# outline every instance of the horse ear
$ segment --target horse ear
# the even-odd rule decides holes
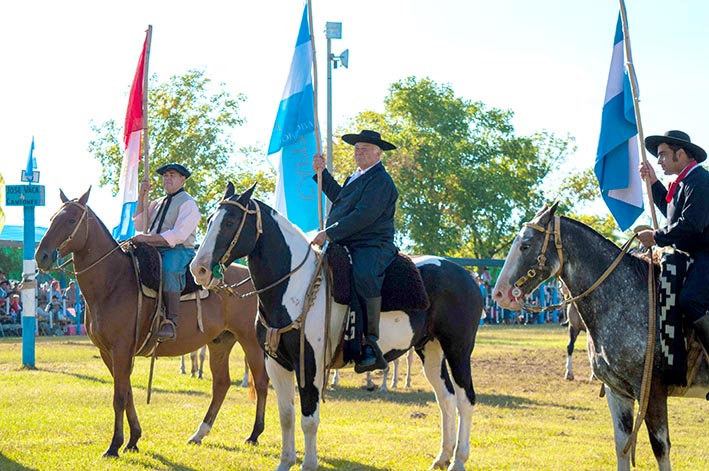
[[[227,184],[227,185],[223,199],[224,200],[228,199],[229,198],[235,194],[235,189],[233,184],[230,180]]]
[[[89,197],[89,194],[91,190],[91,186],[90,186],[84,195],[82,195],[79,199],[79,203],[83,204],[81,205],[86,205],[86,203]]]
[[[552,204],[551,208],[545,204],[541,211],[538,213],[539,219],[538,223],[543,226],[546,226],[554,215],[559,203],[558,200]]]
[[[60,198],[62,202],[63,203],[67,203],[65,202],[69,201],[69,197],[68,199],[63,192],[64,191],[60,189]]]
[[[250,200],[253,192],[257,183],[257,182],[252,185],[252,186],[239,196],[238,200],[240,203],[244,204]]]

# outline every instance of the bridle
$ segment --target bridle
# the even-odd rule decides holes
[[[83,222],[86,230],[85,233],[85,241],[88,241],[89,233],[89,229],[88,218],[89,210],[87,206],[75,200],[71,200],[64,203],[54,215],[50,219],[51,223],[59,213],[69,205],[74,205],[79,207],[82,211],[81,217],[70,235],[55,249],[60,252],[70,243],[72,242]],[[130,241],[126,241],[119,244],[87,267],[79,271],[74,271],[72,275],[77,276],[85,273],[97,265],[118,249],[130,243]],[[60,265],[57,266],[57,270],[64,272],[68,271],[64,269],[64,267],[74,262],[73,256],[70,259]]]
[[[514,287],[511,294],[517,299],[521,298],[523,294],[521,287],[528,281],[536,277],[538,272],[542,272],[548,269],[546,265],[547,258],[546,253],[549,243],[550,238],[553,236],[559,260],[559,267],[549,276],[554,276],[560,273],[563,267],[564,262],[560,229],[561,225],[559,216],[553,216],[545,227],[529,222],[522,225],[528,227],[545,234],[545,236],[540,253],[537,258],[537,262],[536,267],[530,268],[525,275],[522,276],[514,282]]]
[[[224,199],[219,204],[219,206],[226,205],[232,205],[242,210],[243,214],[238,228],[228,247],[225,251],[218,264],[213,267],[212,272],[214,278],[221,279],[223,278],[227,262],[233,249],[238,241],[245,224],[248,215],[252,214],[256,215],[256,238],[254,242],[255,244],[257,242],[263,232],[262,225],[262,220],[260,207],[257,202],[250,199],[246,206],[243,205],[237,201],[233,201],[228,199]],[[249,206],[252,201],[255,205],[255,209],[249,209]]]
[[[553,235],[559,261],[559,267],[553,272],[549,271],[551,274],[546,278],[559,275],[562,270],[564,262],[560,229],[561,223],[559,216],[554,216],[545,227],[532,223],[524,223],[523,227],[529,227],[545,234],[545,238],[541,250],[540,254],[537,258],[537,263],[536,268],[530,268],[525,275],[521,276],[514,284],[511,294],[517,301],[525,295],[521,288],[526,282],[536,277],[538,273],[548,269],[546,265],[546,252],[550,239]],[[603,283],[619,264],[623,258],[629,251],[632,243],[637,237],[637,232],[622,246],[619,254],[609,266],[590,287],[577,296],[566,298],[560,303],[544,307],[534,306],[526,304],[523,306],[525,310],[532,312],[543,312],[556,310],[587,296]],[[553,227],[549,228],[554,222]]]

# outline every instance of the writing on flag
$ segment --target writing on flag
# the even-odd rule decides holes
[[[604,201],[621,229],[628,230],[643,211],[642,185],[638,170],[639,160],[638,133],[629,75],[625,65],[625,48],[621,18],[619,14],[615,34],[613,52],[602,114],[602,121],[599,142],[594,169]]]
[[[125,240],[134,236],[135,230],[132,218],[137,206],[138,196],[138,178],[142,147],[141,145],[142,131],[146,125],[143,112],[143,99],[145,95],[144,82],[146,51],[148,44],[148,33],[146,37],[136,71],[129,96],[128,104],[124,127],[124,154],[119,183],[119,196],[122,202],[120,222],[113,230],[113,237],[117,240]]]
[[[315,130],[314,91],[312,80],[313,55],[308,18],[308,7],[306,3],[303,14],[288,79],[279,106],[268,149],[268,155],[275,154],[277,174],[275,209],[306,232],[318,229],[317,186],[312,179],[312,157],[317,151],[317,139]]]

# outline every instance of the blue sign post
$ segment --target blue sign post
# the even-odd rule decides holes
[[[23,265],[22,302],[23,306],[22,315],[22,363],[25,368],[35,368],[36,286],[35,276],[36,268],[36,263],[34,259],[35,243],[35,206],[43,206],[45,202],[45,187],[41,185],[32,185],[31,181],[39,179],[39,172],[35,171],[31,177],[27,178],[23,170],[22,179],[31,183],[27,185],[6,185],[6,206],[23,206],[24,212]]]

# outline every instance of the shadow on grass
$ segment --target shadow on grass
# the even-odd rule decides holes
[[[35,468],[27,467],[10,459],[5,456],[0,451],[0,469],[4,471],[35,471]]]
[[[371,391],[361,387],[340,386],[333,389],[328,388],[325,394],[325,401],[329,399],[346,401],[349,400],[360,401],[379,400],[399,404],[414,404],[423,405],[435,402],[435,396],[432,389],[430,391],[424,390],[411,390],[405,391],[391,390],[383,394],[377,390]]]
[[[164,469],[168,469],[172,471],[198,471],[197,469],[188,466],[180,465],[158,454],[148,452],[146,455],[148,455],[157,461],[159,461],[164,467]]]
[[[551,407],[577,411],[588,411],[592,409],[588,407],[581,407],[558,402],[540,401],[532,400],[528,398],[518,396],[502,395],[496,395],[476,394],[476,402],[488,406],[506,409],[525,409],[531,407]]]
[[[78,379],[106,385],[113,385],[113,381],[109,379],[88,375],[64,371],[58,370],[40,368],[37,370],[48,373],[60,374],[66,376],[70,376]],[[169,389],[171,390],[152,387],[152,394],[159,393],[164,393],[177,394],[189,396],[198,396],[211,397],[211,391],[208,393],[201,391],[187,389],[177,390]],[[137,385],[131,380],[131,385],[134,391],[139,390],[147,391],[147,386]],[[235,387],[233,383],[231,387]]]

